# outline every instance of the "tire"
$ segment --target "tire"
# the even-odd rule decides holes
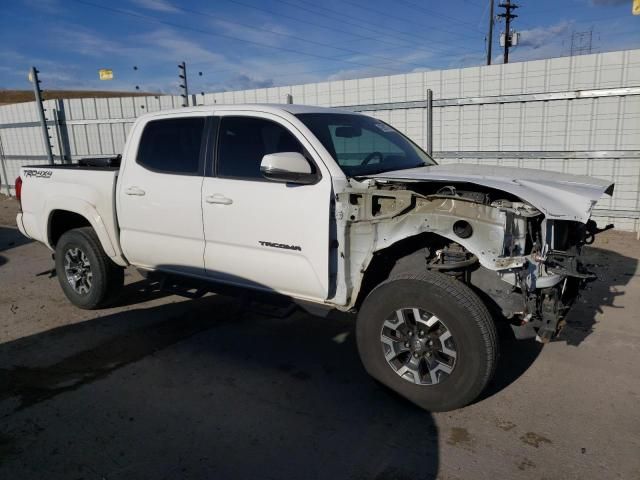
[[[55,256],[56,272],[61,288],[69,300],[77,307],[88,310],[102,308],[113,301],[121,289],[124,283],[124,269],[115,264],[105,253],[95,232],[90,226],[67,231],[62,235],[57,243]]]
[[[486,307],[472,290],[462,283],[445,275],[428,271],[417,273],[403,273],[389,279],[378,286],[367,296],[358,314],[356,331],[359,354],[367,372],[380,382],[424,409],[432,411],[448,411],[466,406],[480,395],[494,374],[498,355],[498,343],[495,325]]]

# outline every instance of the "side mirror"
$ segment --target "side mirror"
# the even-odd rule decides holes
[[[307,184],[315,183],[317,176],[312,170],[311,165],[303,155],[297,152],[281,152],[265,155],[262,159],[260,169],[263,176],[269,180],[286,183]]]

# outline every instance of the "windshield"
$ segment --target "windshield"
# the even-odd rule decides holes
[[[389,125],[377,119],[363,115],[351,114],[317,113],[309,113],[296,115],[311,131],[319,140],[336,161],[347,176],[360,176],[437,164],[432,158],[409,139]]]

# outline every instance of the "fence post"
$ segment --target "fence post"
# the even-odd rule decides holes
[[[7,176],[7,172],[5,162],[5,158],[1,135],[0,135],[0,165],[2,169],[2,179],[0,179],[0,187],[2,186],[2,182],[4,180],[7,191],[7,196],[11,196],[10,184]]]
[[[182,92],[181,96],[183,99],[182,107],[189,107],[189,100],[188,83],[186,63],[183,60],[178,66],[180,72],[179,77],[182,82],[179,86]]]
[[[426,110],[426,151],[431,157],[433,154],[433,93],[431,89],[427,89],[426,94],[426,99],[427,103]]]
[[[59,152],[61,163],[72,163],[71,160],[66,124],[64,124],[64,110],[63,99],[56,100],[57,108],[53,109],[53,113]]]
[[[40,87],[40,82],[38,78],[38,70],[34,67],[32,67],[29,76],[29,78],[33,84],[37,111],[41,125],[45,150],[49,163],[54,164],[51,145],[48,130]]]

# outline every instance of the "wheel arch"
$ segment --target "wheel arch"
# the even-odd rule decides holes
[[[117,264],[125,267],[127,263],[123,256],[119,245],[114,245],[109,235],[101,216],[95,208],[87,202],[79,199],[62,199],[58,198],[52,200],[45,216],[46,222],[43,228],[44,236],[47,240],[47,246],[54,251],[57,242],[64,233],[74,228],[90,226],[95,232],[106,254]]]
[[[47,231],[47,242],[53,249],[56,246],[61,236],[69,230],[88,226],[93,228],[89,220],[84,216],[76,212],[69,211],[67,210],[57,209],[50,212],[48,220]]]
[[[378,250],[374,252],[364,270],[354,306],[356,310],[359,309],[362,303],[369,293],[378,285],[387,280],[402,259],[407,259],[406,264],[400,266],[402,272],[415,272],[424,270],[426,268],[420,268],[419,263],[411,264],[411,257],[415,257],[416,262],[421,258],[424,249],[441,242],[451,242],[450,238],[431,232],[424,232],[415,235],[403,238],[384,248]]]

